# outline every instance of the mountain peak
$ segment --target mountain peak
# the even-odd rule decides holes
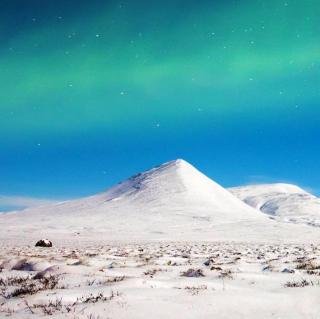
[[[182,159],[177,159],[162,164],[144,172],[137,174],[118,184],[101,194],[101,198],[105,201],[112,202],[129,206],[141,207],[145,210],[166,212],[167,211],[181,211],[191,212],[204,210],[208,211],[210,216],[215,212],[217,213],[216,218],[222,213],[231,212],[230,219],[238,220],[238,218],[245,218],[252,213],[256,214],[253,209],[232,195],[222,187],[202,173],[188,162]],[[227,215],[222,215],[227,219]],[[232,213],[236,210],[237,214]]]
[[[169,162],[169,163],[171,162],[175,164],[176,165],[183,165],[187,164],[188,165],[192,165],[185,160],[180,158],[177,159],[173,160]]]
[[[155,167],[154,168],[154,169],[161,168],[176,166],[177,167],[184,167],[182,166],[189,167],[193,167],[190,163],[183,159],[177,158],[179,159],[172,160],[159,165]]]
[[[113,200],[128,197],[132,198],[133,194],[135,198],[146,197],[149,199],[154,197],[158,197],[162,195],[166,197],[170,196],[175,193],[185,193],[188,187],[188,183],[185,182],[192,176],[202,175],[197,169],[183,159],[177,159],[175,160],[169,161],[154,167],[144,172],[133,175],[128,179],[121,182],[108,190],[104,193],[109,200]],[[148,195],[143,193],[148,192]]]

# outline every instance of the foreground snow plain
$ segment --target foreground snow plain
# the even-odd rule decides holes
[[[183,160],[176,160],[137,175],[100,194],[77,200],[0,215],[0,318],[86,318],[90,319],[119,318],[220,318],[224,319],[245,318],[320,318],[320,228],[302,224],[284,223],[269,216],[243,202],[251,189],[242,189],[238,198],[207,177]],[[52,248],[33,247],[38,240],[46,237],[54,243]]]
[[[139,244],[106,244],[98,245],[46,248],[2,246],[0,259],[2,270],[0,274],[0,316],[16,318],[42,318],[48,316],[52,318],[224,318],[319,318],[320,310],[320,247],[311,245],[234,243],[158,243]]]

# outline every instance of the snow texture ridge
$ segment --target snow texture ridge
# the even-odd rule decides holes
[[[320,226],[320,199],[295,185],[289,184],[263,184],[261,185],[253,185],[231,188],[228,190],[234,195],[252,207],[258,209],[264,213],[273,216],[280,221],[297,223],[301,223],[314,226]]]

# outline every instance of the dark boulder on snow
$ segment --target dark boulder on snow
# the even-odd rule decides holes
[[[52,242],[50,240],[46,239],[42,239],[38,241],[37,242],[35,245],[37,247],[52,247]]]

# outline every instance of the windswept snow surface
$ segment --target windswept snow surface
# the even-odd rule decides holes
[[[25,246],[7,246],[0,242],[0,292],[0,318],[25,319],[98,319],[143,319],[147,318],[158,319],[211,319],[215,318],[222,319],[318,319],[320,312],[320,288],[319,283],[320,247],[308,244],[296,244],[218,243],[169,243],[123,244],[106,243],[86,246],[83,242],[79,245],[44,248]],[[196,273],[202,275],[191,277],[184,274]],[[50,284],[44,285],[44,277]]]
[[[130,240],[201,240],[209,241],[216,240],[259,241],[290,240],[297,240],[297,232],[305,240],[312,240],[319,237],[319,232],[314,230],[310,227],[290,225],[276,222],[241,201],[219,185],[204,175],[184,160],[175,160],[134,176],[104,192],[94,196],[72,201],[30,209],[20,212],[7,213],[0,216],[0,238],[22,238],[26,235],[56,239],[119,240],[123,241]]]
[[[256,209],[258,209],[264,213],[273,216],[278,220],[287,222],[300,223],[320,227],[320,199],[295,185],[277,183],[279,184],[273,184],[253,185],[231,188],[228,190],[234,195],[249,205]]]

